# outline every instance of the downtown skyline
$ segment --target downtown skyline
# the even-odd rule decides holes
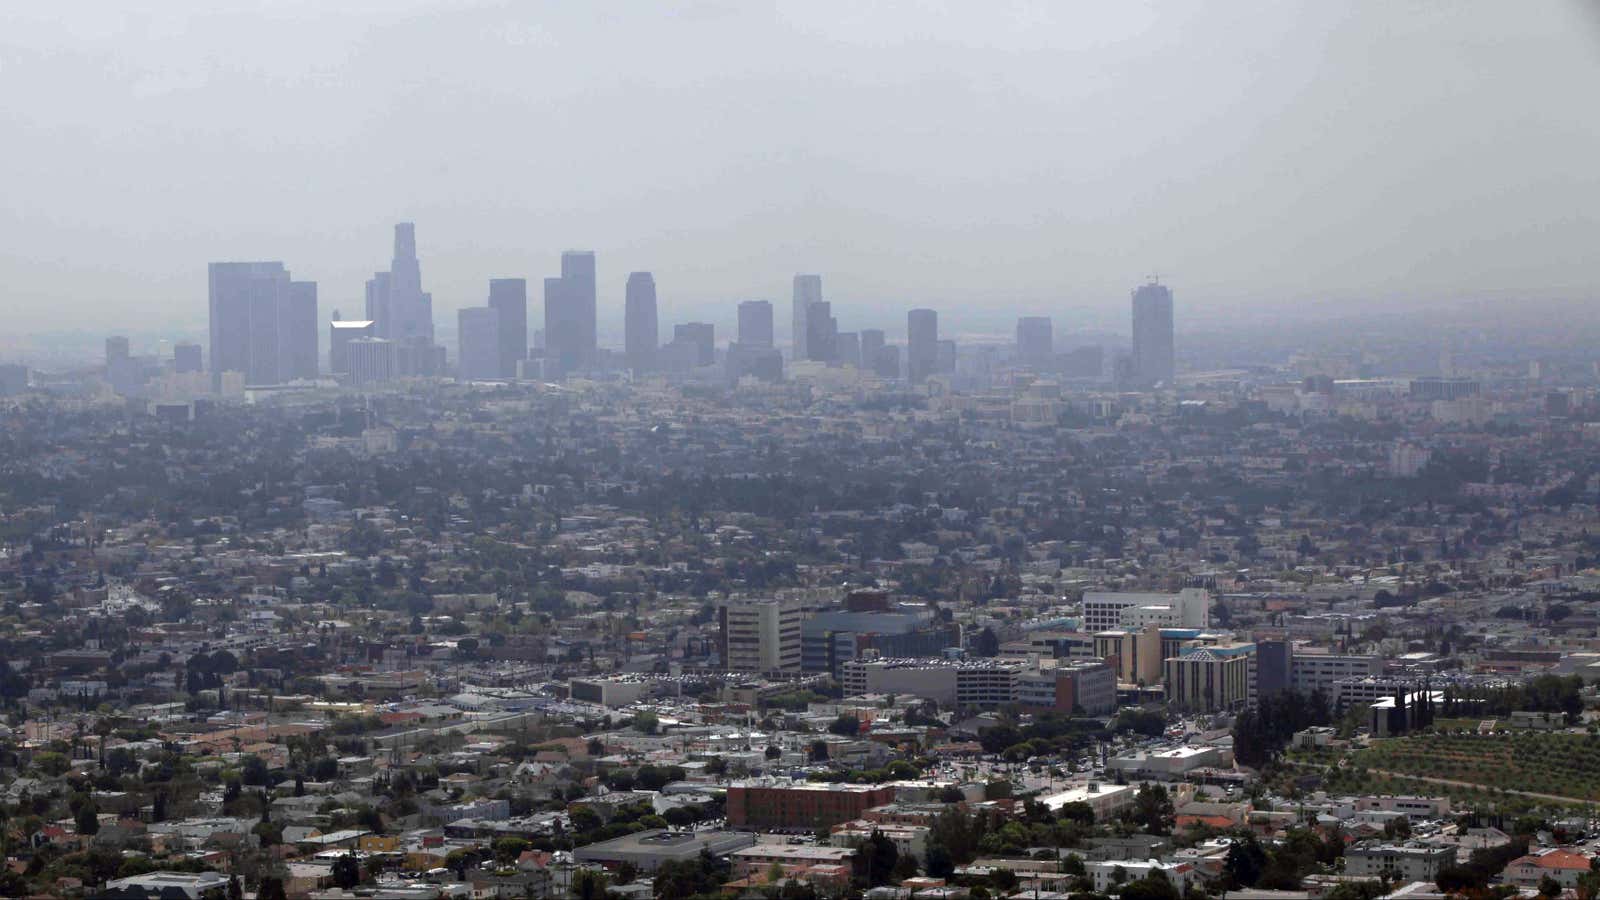
[[[1596,18],[1580,3],[1385,6],[1243,3],[1223,12],[1202,4],[1079,10],[1012,5],[927,12],[908,30],[904,12],[781,5],[775,9],[705,6],[675,13],[638,5],[607,19],[561,9],[470,8],[420,0],[324,18],[300,8],[222,13],[180,2],[149,11],[15,11],[1,44],[8,84],[43,86],[9,96],[5,136],[15,174],[0,221],[7,324],[25,334],[62,328],[61,309],[80,309],[108,327],[201,325],[193,259],[284,259],[323,286],[325,303],[356,306],[374,223],[416,220],[435,236],[428,274],[442,324],[481,300],[483,273],[533,273],[565,248],[586,247],[608,262],[596,292],[620,297],[627,271],[656,271],[664,315],[693,320],[729,300],[786,298],[792,272],[827,273],[833,301],[871,312],[923,305],[947,311],[1005,309],[988,331],[1009,332],[1009,316],[1080,312],[1088,323],[1118,324],[1126,285],[1153,271],[1184,285],[1187,321],[1227,321],[1238,314],[1389,308],[1479,300],[1579,300],[1595,297],[1599,144],[1560,89],[1600,81]],[[450,79],[425,87],[408,74],[421,47],[429,57],[455,63]],[[475,134],[470,152],[430,135]],[[893,312],[867,322],[894,328]]]
[[[451,371],[468,380],[522,379],[522,360],[540,360],[527,376],[549,379],[622,368],[636,373],[686,371],[724,361],[732,378],[760,372],[765,379],[782,380],[785,346],[790,364],[844,365],[914,384],[957,370],[958,341],[947,331],[941,339],[937,310],[921,307],[907,310],[903,373],[899,345],[888,343],[883,328],[843,330],[818,273],[793,276],[788,342],[777,340],[773,302],[761,298],[737,302],[737,330],[725,333],[720,356],[715,322],[669,322],[672,339],[663,345],[655,279],[650,271],[629,272],[623,305],[624,333],[621,348],[600,338],[599,261],[591,250],[566,250],[560,256],[560,275],[545,276],[541,317],[531,320],[526,277],[491,277],[486,304],[457,309],[454,359],[437,336],[432,293],[425,290],[415,222],[394,224],[392,265],[368,278],[361,312],[352,317],[335,306],[327,315],[326,373],[362,382],[377,372],[398,376],[437,376]],[[315,323],[323,318],[314,281],[291,283],[283,261],[210,262],[208,368],[216,388],[232,373],[255,385],[318,375],[319,342]],[[1133,363],[1119,378],[1136,376],[1147,385],[1172,383],[1174,322],[1170,288],[1152,281],[1132,291]],[[1048,369],[1055,366],[1050,317],[1024,316],[1017,319],[1018,348]],[[1154,290],[1165,297],[1165,316],[1157,323],[1141,312],[1141,298]],[[127,336],[108,339],[105,358],[129,356]],[[1042,331],[1042,339],[1022,340],[1026,328]],[[1151,335],[1159,335],[1159,349],[1151,356]]]

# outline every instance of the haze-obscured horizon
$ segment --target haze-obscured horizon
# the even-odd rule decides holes
[[[388,263],[392,222],[415,221],[424,276],[441,322],[484,298],[489,277],[526,276],[535,290],[568,247],[597,251],[602,336],[620,331],[622,283],[631,269],[655,272],[665,322],[698,316],[726,321],[737,299],[764,297],[787,309],[792,274],[819,271],[842,327],[893,326],[910,306],[935,306],[953,323],[1052,313],[1063,330],[1123,321],[1129,288],[1154,271],[1175,287],[1182,321],[1215,322],[1238,311],[1372,310],[1515,298],[1572,301],[1594,298],[1600,230],[1600,134],[1589,108],[1600,77],[1600,29],[1585,2],[1110,4],[993,3],[871,7],[843,2],[650,4],[368,3],[184,2],[149,12],[90,2],[7,10],[0,31],[0,135],[9,177],[0,215],[0,268],[9,331],[204,325],[207,261],[275,258],[320,287],[321,313],[360,311],[363,280]]]

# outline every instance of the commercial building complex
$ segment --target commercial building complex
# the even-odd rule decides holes
[[[853,659],[842,666],[841,677],[846,694],[900,694],[935,700],[943,706],[978,709],[993,709],[1016,701],[1018,678],[1027,666],[1017,660],[996,659]]]
[[[1084,631],[1095,632],[1121,627],[1142,627],[1146,626],[1204,628],[1209,627],[1212,598],[1209,592],[1201,588],[1186,588],[1174,594],[1139,592],[1085,592],[1082,602]]]
[[[1201,712],[1244,709],[1254,702],[1254,644],[1241,642],[1200,647],[1186,650],[1164,662],[1166,698],[1169,705],[1179,709]]]

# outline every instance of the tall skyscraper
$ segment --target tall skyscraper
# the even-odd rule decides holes
[[[738,304],[738,342],[749,347],[772,347],[774,343],[774,321],[772,304],[765,300],[747,300]]]
[[[243,263],[212,263],[208,268],[211,366],[214,385],[220,385],[222,372],[241,372],[247,384],[271,384],[297,377],[293,368],[304,349],[304,315],[309,306],[311,317],[312,376],[315,372],[315,283],[293,282],[282,262],[247,262]]]
[[[1053,327],[1050,317],[1020,317],[1017,324],[1016,335],[1018,355],[1021,360],[1032,365],[1039,365],[1049,360],[1053,354]]]
[[[878,350],[875,363],[876,373],[879,377],[889,379],[897,379],[901,376],[900,347],[896,345],[885,345]]]
[[[389,271],[376,273],[367,285],[367,318],[373,320],[379,336],[397,342],[433,344],[432,295],[422,290],[414,224],[406,222],[395,225],[392,262]]]
[[[805,358],[813,361],[832,362],[837,361],[837,320],[831,315],[831,303],[824,301],[817,301],[810,304],[806,313],[806,323],[807,329]]]
[[[582,365],[586,367],[594,365],[597,348],[597,299],[595,254],[591,251],[567,251],[562,254],[562,279],[569,287],[570,294],[576,304],[577,320],[580,327],[580,334]]]
[[[565,280],[559,277],[544,278],[544,314],[545,354],[548,362],[547,374],[556,379],[581,367],[581,324],[577,321],[578,313]]]
[[[882,350],[885,345],[885,333],[880,329],[865,329],[859,332],[859,344],[860,366],[863,370],[876,371],[878,367],[878,361]]]
[[[137,394],[144,381],[142,366],[131,356],[129,340],[124,336],[112,336],[105,339],[105,360],[106,380],[117,393],[124,395]]]
[[[695,348],[695,364],[699,366],[708,366],[715,363],[715,349],[714,326],[709,323],[690,322],[676,325],[674,329],[674,342],[690,344]]]
[[[458,374],[464,380],[491,380],[503,377],[502,358],[502,324],[499,311],[496,307],[487,306],[461,309],[458,313]]]
[[[386,271],[375,272],[373,277],[366,282],[365,291],[365,304],[366,320],[374,323],[375,336],[392,325],[393,317],[390,312],[390,288],[391,274]]]
[[[499,339],[498,343],[499,377],[513,379],[517,376],[517,364],[528,357],[527,286],[526,280],[521,278],[499,278],[490,280],[488,306],[497,312]]]
[[[914,384],[921,383],[937,371],[939,350],[938,343],[937,311],[925,309],[912,309],[908,314],[908,378]]]
[[[441,373],[444,349],[436,345],[431,294],[422,290],[414,224],[405,222],[395,225],[392,262],[389,270],[376,273],[366,284],[366,319],[373,321],[377,336],[391,341],[395,376],[429,376]]]
[[[840,364],[858,368],[861,364],[861,357],[859,336],[858,332],[836,332],[835,337],[835,358]]]
[[[592,366],[595,360],[597,331],[595,257],[591,251],[566,251],[561,258],[562,275],[558,278],[545,278],[545,325],[547,358],[551,361],[554,375],[560,377]]]
[[[1132,375],[1137,382],[1147,386],[1163,383],[1172,384],[1175,374],[1173,297],[1169,288],[1152,280],[1132,292]]]
[[[809,315],[811,305],[822,301],[821,275],[812,274],[797,274],[793,280],[793,302],[791,339],[793,344],[792,359],[797,360],[810,359],[808,340],[810,332]]]
[[[318,354],[318,299],[316,282],[290,282],[288,295],[281,307],[281,340],[280,351],[283,358],[280,377],[284,379],[314,379],[319,375]]]
[[[647,372],[654,368],[656,352],[659,346],[659,328],[656,291],[653,275],[649,272],[630,272],[625,289],[625,359],[627,366],[635,372]]]
[[[174,371],[179,374],[195,373],[203,370],[203,352],[200,344],[189,342],[182,342],[175,345],[173,350]]]

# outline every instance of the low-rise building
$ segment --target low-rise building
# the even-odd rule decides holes
[[[1346,875],[1404,881],[1435,881],[1440,868],[1454,864],[1457,851],[1449,847],[1371,843],[1359,843],[1348,848],[1345,855],[1345,871]]]
[[[756,835],[746,832],[716,831],[678,831],[655,829],[583,846],[574,851],[574,858],[579,862],[594,862],[609,865],[618,865],[627,862],[644,871],[653,871],[663,863],[693,860],[705,851],[718,858],[756,844]]]
[[[1148,751],[1136,751],[1112,758],[1107,764],[1107,768],[1124,772],[1132,778],[1171,780],[1181,779],[1190,772],[1204,768],[1230,768],[1233,764],[1233,753],[1230,747],[1209,747],[1183,746],[1168,749]]]
[[[1135,786],[1092,782],[1053,794],[1041,796],[1038,801],[1054,811],[1073,803],[1085,803],[1093,810],[1097,820],[1102,821],[1131,806],[1137,790]]]
[[[1291,685],[1295,691],[1308,696],[1319,691],[1333,703],[1335,699],[1335,684],[1344,679],[1369,677],[1381,674],[1383,667],[1382,658],[1371,655],[1348,655],[1295,652],[1291,662]]]
[[[124,878],[107,880],[104,892],[112,896],[130,896],[139,893],[155,897],[188,898],[192,900],[199,900],[214,893],[219,896],[226,891],[229,881],[228,876],[215,872],[188,873],[184,872],[157,871]]]
[[[1430,797],[1403,795],[1378,795],[1358,798],[1355,803],[1355,808],[1359,811],[1376,811],[1400,812],[1415,820],[1428,819],[1440,819],[1450,816],[1452,812],[1452,804],[1447,796]]]
[[[931,828],[920,825],[905,825],[885,824],[864,820],[857,820],[834,827],[830,839],[831,846],[856,848],[869,839],[875,831],[893,843],[900,857],[908,855],[922,862],[926,857],[926,844]]]
[[[1591,871],[1591,856],[1568,848],[1545,848],[1530,853],[1511,862],[1504,871],[1504,881],[1518,886],[1536,888],[1544,878],[1549,877],[1566,889],[1575,888],[1580,878]]]
[[[894,799],[894,790],[891,786],[809,782],[784,779],[764,779],[735,782],[728,787],[726,800],[727,818],[730,825],[737,828],[807,828],[828,827],[861,818],[868,808],[889,803]]]
[[[1095,892],[1108,893],[1121,884],[1142,879],[1152,875],[1163,877],[1176,888],[1180,895],[1185,894],[1197,874],[1191,864],[1178,862],[1165,862],[1151,859],[1146,860],[1091,861],[1085,864],[1086,873],[1093,883]]]
[[[742,877],[764,872],[774,863],[786,866],[818,866],[851,865],[857,853],[855,849],[847,847],[758,843],[753,846],[734,851],[729,855],[736,876]]]

